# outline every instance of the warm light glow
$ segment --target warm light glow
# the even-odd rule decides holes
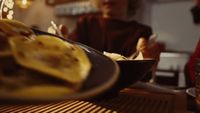
[[[22,0],[22,4],[25,5],[27,5],[27,0]]]
[[[16,5],[19,6],[19,7],[24,9],[27,8],[32,4],[33,0],[14,0],[16,1]]]
[[[0,12],[0,19],[4,18],[3,17],[3,9],[5,2],[5,0],[3,0],[1,1]]]
[[[13,0],[0,0],[0,4],[1,2],[0,7],[0,19],[4,18],[3,17],[3,13],[6,13],[6,18],[11,19],[13,19],[13,13],[14,15],[13,8],[14,4]]]

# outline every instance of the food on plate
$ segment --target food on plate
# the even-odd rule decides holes
[[[11,54],[10,49],[10,47],[8,43],[8,38],[11,38],[9,37],[19,35],[26,36],[28,38],[30,38],[33,34],[34,36],[34,33],[31,28],[30,28],[24,24],[20,22],[15,20],[1,19],[0,20],[0,56],[4,55],[8,55]]]
[[[114,60],[127,60],[129,59],[124,56],[120,54],[114,53],[105,52],[104,50],[103,54],[108,57]]]
[[[82,84],[87,78],[90,72],[92,66],[88,57],[84,50],[77,45],[68,42],[58,38],[54,36],[46,35],[35,35],[33,31],[23,23],[17,21],[11,20],[2,19],[0,22],[0,97],[8,96],[15,97],[28,97],[44,97],[44,94],[48,97],[62,95],[68,93],[72,93],[79,90]],[[45,94],[48,93],[50,94],[48,96]],[[29,96],[30,93],[34,95]]]
[[[76,88],[77,86],[69,84],[69,83],[61,79],[59,79],[49,76],[46,74],[23,67],[18,64],[12,56],[8,56],[6,57],[0,57],[1,64],[0,65],[0,97],[2,98],[3,96],[7,97],[10,95],[11,97],[16,96],[22,97],[27,96],[25,97],[34,96],[40,96],[47,94],[47,92],[52,92],[47,95],[45,96],[51,96],[57,94],[57,95],[62,92],[72,93],[76,91]],[[50,88],[46,88],[47,86],[51,87],[51,90],[49,91]],[[54,92],[55,90],[60,91],[58,92]],[[54,90],[52,90],[52,87],[54,87]],[[63,89],[62,91],[60,90]],[[31,96],[30,94],[31,91]]]
[[[85,53],[79,46],[73,45],[55,37],[46,35],[41,35],[43,36],[36,36],[34,40],[27,39],[19,36],[11,38],[10,39],[9,41],[15,57],[16,61],[23,66],[29,68],[48,74],[48,75],[63,79],[71,83],[81,83],[87,76],[91,66],[90,62]]]
[[[134,57],[131,55],[130,57],[126,57],[120,54],[116,53],[112,53],[106,52],[104,50],[103,54],[108,57],[112,59],[113,60],[117,61],[126,60],[143,60],[144,58],[143,59],[143,54],[140,52],[139,51],[137,55],[136,56],[137,57]],[[135,56],[135,55],[136,53],[133,54]]]
[[[18,35],[23,35],[28,37],[29,36],[33,34],[34,34],[34,33],[31,28],[24,24],[24,23],[14,20],[5,19],[1,19],[0,22],[1,27],[0,29],[4,32],[2,33],[6,33],[4,34],[9,36]]]

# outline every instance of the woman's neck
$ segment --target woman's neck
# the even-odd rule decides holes
[[[127,15],[114,16],[110,15],[103,14],[102,17],[106,19],[114,19],[122,21],[130,21],[130,20]]]

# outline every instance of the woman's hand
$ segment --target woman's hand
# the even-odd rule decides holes
[[[149,40],[147,40],[144,38],[140,38],[138,41],[137,46],[138,47],[136,47],[138,51],[142,52],[142,53],[144,57],[145,58],[149,58],[159,61],[160,57],[160,53],[165,50],[165,47],[163,43],[157,42],[153,39],[148,41]]]
[[[155,73],[156,72],[158,63],[160,59],[160,56],[161,52],[165,50],[165,45],[163,43],[157,42],[156,43],[155,39],[149,40],[149,41],[144,38],[141,38],[138,40],[137,47],[136,47],[138,51],[142,52],[144,58],[148,58],[156,60],[156,62],[152,67],[152,77],[149,82],[152,83],[154,83],[156,78]]]
[[[48,32],[49,33],[57,35],[64,38],[67,38],[69,33],[68,32],[68,28],[64,25],[62,24],[58,26],[52,21],[51,22],[51,26],[47,28],[49,29],[47,30]]]
[[[61,24],[60,26],[59,24],[59,29],[61,33],[64,37],[65,38],[67,38],[69,34],[68,29],[65,25]]]

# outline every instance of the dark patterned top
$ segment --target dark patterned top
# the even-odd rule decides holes
[[[148,26],[142,24],[135,21],[123,21],[112,19],[105,19],[98,15],[88,15],[81,17],[77,23],[76,29],[73,32],[70,37],[71,40],[77,41],[93,48],[102,52],[104,51],[118,53],[127,56],[131,55],[132,53],[136,51],[136,46],[139,38],[142,37],[149,39],[150,35],[152,35],[152,29]]]
[[[195,86],[195,82],[197,78],[197,72],[198,70],[196,66],[197,66],[197,59],[200,59],[200,38],[196,45],[196,47],[194,51],[191,55],[187,63],[185,68],[186,80],[186,85],[189,87]]]

